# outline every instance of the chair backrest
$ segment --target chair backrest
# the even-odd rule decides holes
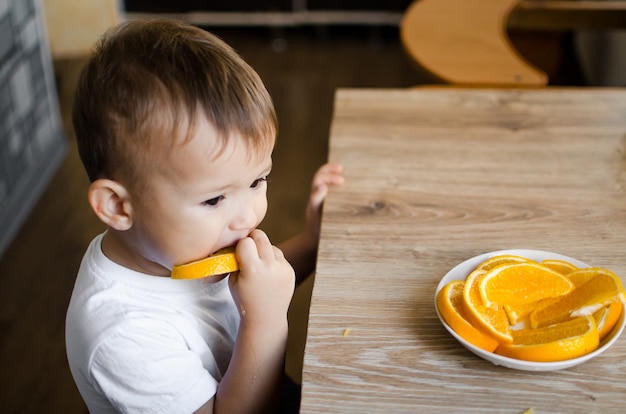
[[[401,39],[404,49],[417,67],[435,77],[439,82],[469,86],[494,86],[539,87],[547,85],[548,75],[532,65],[523,58],[512,44],[507,34],[506,26],[509,15],[519,0],[417,0],[409,6],[402,19],[400,31]]]

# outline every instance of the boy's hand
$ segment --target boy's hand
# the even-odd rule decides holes
[[[236,248],[236,252],[240,265],[240,272],[231,275],[230,285],[232,294],[238,307],[243,321],[244,319],[249,323],[265,323],[274,324],[278,321],[286,320],[289,306],[295,287],[295,275],[292,267],[285,258],[281,250],[271,244],[266,234],[258,229],[254,229],[248,237],[239,241]]]
[[[331,163],[327,163],[318,169],[313,179],[309,201],[306,212],[306,220],[305,235],[316,247],[319,240],[321,222],[321,216],[322,204],[328,192],[329,187],[343,184],[345,178],[342,176],[343,166]]]
[[[233,273],[229,281],[230,290],[241,316],[238,334],[228,368],[219,385],[215,398],[205,405],[213,407],[213,412],[260,412],[275,412],[272,408],[279,401],[284,371],[284,365],[288,331],[287,313],[295,287],[295,277],[294,270],[285,258],[281,250],[272,245],[263,231],[255,229],[245,238],[238,242],[236,249],[240,269],[238,273]]]
[[[322,205],[330,186],[341,185],[345,181],[342,175],[343,167],[336,164],[327,163],[318,169],[313,179],[309,200],[306,211],[306,221],[304,231],[284,242],[280,245],[283,252],[296,271],[296,275],[299,281],[304,280],[307,276],[311,274],[315,267],[315,261],[320,235]]]

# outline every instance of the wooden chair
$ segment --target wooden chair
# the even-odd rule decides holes
[[[626,29],[626,0],[599,1],[585,0],[416,0],[406,11],[401,24],[401,39],[407,53],[418,69],[424,71],[440,83],[475,86],[541,87],[547,85],[550,71],[558,61],[560,46],[558,33],[574,30],[597,30]],[[506,28],[539,35],[540,42],[534,41],[530,48],[516,37],[514,46]],[[525,57],[531,57],[535,63],[542,61],[542,70],[530,63]],[[541,45],[542,54],[529,54],[537,51],[537,44]],[[518,47],[525,53],[519,54]]]
[[[478,86],[492,86],[541,87],[547,85],[548,77],[546,73],[530,64],[515,48],[508,37],[506,25],[509,15],[520,0],[418,0],[409,6],[402,19],[400,32],[401,40],[406,52],[419,69],[433,76],[437,81],[450,84]]]

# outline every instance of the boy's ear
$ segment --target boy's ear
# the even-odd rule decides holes
[[[132,225],[132,209],[128,192],[124,186],[115,181],[107,179],[98,179],[91,184],[88,191],[88,200],[93,210],[100,220],[109,227],[120,231],[124,231],[130,229]]]

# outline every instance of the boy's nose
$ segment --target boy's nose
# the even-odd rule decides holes
[[[239,204],[234,214],[231,224],[231,228],[237,230],[254,228],[257,224],[258,219],[256,211],[253,203],[246,199]]]

